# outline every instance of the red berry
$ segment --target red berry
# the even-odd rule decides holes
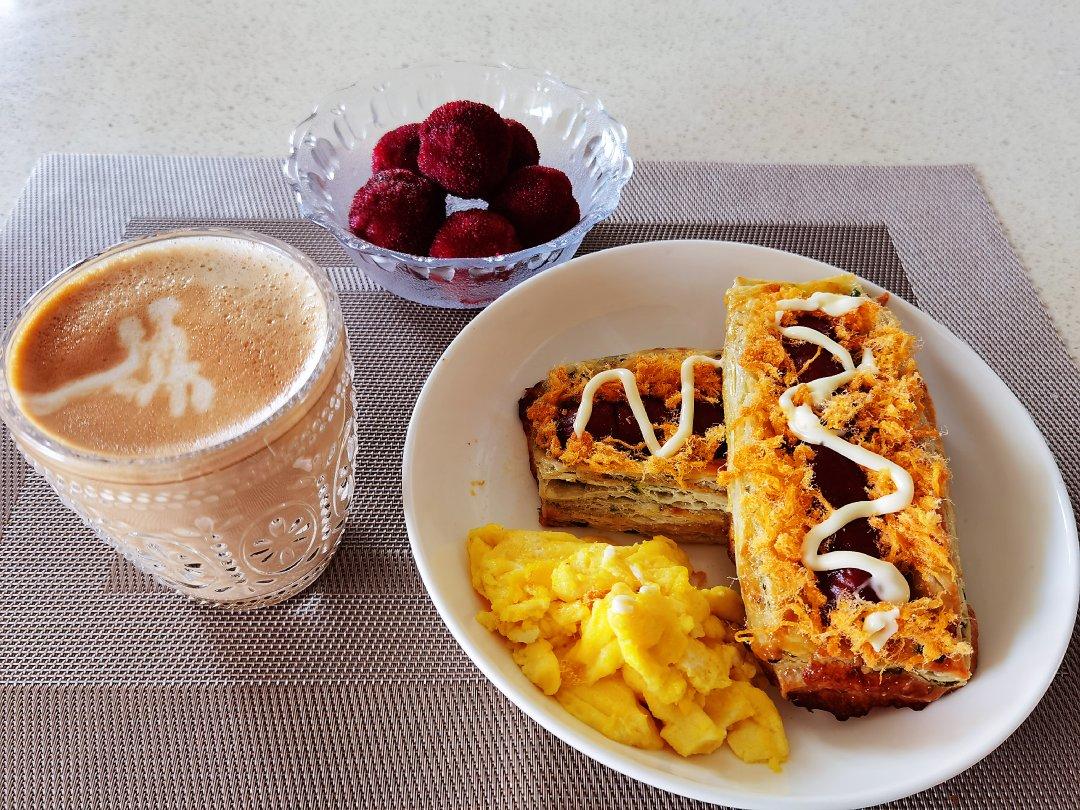
[[[492,191],[506,176],[512,141],[510,131],[497,112],[489,106],[471,101],[453,101],[436,108],[421,125],[418,164],[421,172],[441,185],[450,193],[467,198],[480,197]]]
[[[503,214],[513,223],[524,246],[529,247],[551,240],[572,228],[580,220],[580,210],[572,192],[572,185],[568,177],[558,169],[540,166],[527,166],[519,169],[511,175],[491,200],[490,210]]]
[[[479,209],[471,209],[451,214],[435,235],[430,248],[430,256],[443,258],[485,257],[517,251],[522,247],[512,224],[503,215]]]
[[[515,119],[503,118],[511,134],[512,143],[508,169],[511,173],[522,166],[539,164],[539,151],[535,138],[527,127]]]
[[[375,245],[416,255],[426,255],[432,239],[445,217],[445,193],[430,180],[405,169],[387,169],[372,176],[366,184],[356,192],[349,213],[349,227],[353,233]]]
[[[373,150],[371,164],[373,173],[377,173],[386,169],[397,168],[407,169],[418,174],[417,157],[419,149],[419,137],[420,123],[410,123],[396,128],[384,134],[376,144]]]

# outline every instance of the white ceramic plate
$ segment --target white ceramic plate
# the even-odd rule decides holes
[[[835,273],[835,269],[795,255],[747,245],[709,241],[674,241],[633,245],[589,255],[543,273],[500,298],[462,331],[435,367],[418,400],[406,439],[403,466],[405,516],[416,562],[431,597],[452,633],[473,661],[509,699],[549,731],[587,755],[641,781],[689,797],[747,808],[863,806],[907,796],[955,775],[991,752],[1025,719],[1045,692],[1063,657],[1074,622],[1079,583],[1075,524],[1062,480],[1044,440],[1017,399],[975,353],[942,326],[901,299],[889,305],[924,344],[918,357],[944,429],[955,476],[953,486],[968,595],[977,612],[980,631],[980,666],[970,685],[920,711],[882,710],[842,723],[821,712],[808,712],[779,701],[792,751],[781,775],[737,760],[727,749],[687,760],[668,752],[647,752],[614,743],[569,715],[524,678],[501,641],[474,621],[481,602],[470,586],[464,540],[469,529],[493,521],[512,527],[537,527],[537,496],[515,407],[521,392],[558,363],[660,346],[721,347],[725,320],[722,296],[737,275],[803,281]],[[696,563],[715,577],[734,575],[722,552],[714,548],[692,552]]]

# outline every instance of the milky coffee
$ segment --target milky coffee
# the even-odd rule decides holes
[[[269,604],[299,591],[324,569],[341,533],[352,492],[352,462],[355,452],[351,376],[339,306],[323,271],[298,252],[274,240],[238,231],[184,232],[118,247],[67,272],[35,297],[10,331],[5,348],[4,417],[23,453],[86,522],[145,571],[192,597],[247,606]]]
[[[9,380],[20,408],[44,432],[70,446],[95,453],[124,457],[172,455],[202,448],[244,432],[292,395],[316,361],[326,338],[325,309],[316,282],[295,261],[268,246],[225,238],[204,237],[154,243],[117,255],[74,276],[38,305],[17,331],[8,360]]]

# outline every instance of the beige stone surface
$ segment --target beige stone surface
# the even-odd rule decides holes
[[[541,3],[323,0],[319,2],[185,2],[102,0],[0,0],[0,215],[6,215],[36,159],[47,151],[66,151],[270,155],[283,153],[289,130],[326,91],[395,66],[452,59],[507,62],[550,69],[569,82],[597,91],[630,131],[632,152],[639,158],[756,161],[901,163],[970,162],[977,166],[1001,217],[1075,356],[1080,356],[1080,107],[1080,60],[1077,56],[1080,4],[1065,2],[780,2],[704,0],[666,4],[633,0]]]

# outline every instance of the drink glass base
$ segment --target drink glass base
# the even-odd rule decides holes
[[[335,556],[338,543],[336,538],[333,548],[318,565],[293,582],[272,592],[245,599],[217,600],[200,595],[178,591],[175,584],[158,576],[154,577],[155,581],[174,592],[184,596],[191,602],[204,606],[230,611],[242,612],[254,610],[278,604],[298,595],[319,579],[329,566]]]

